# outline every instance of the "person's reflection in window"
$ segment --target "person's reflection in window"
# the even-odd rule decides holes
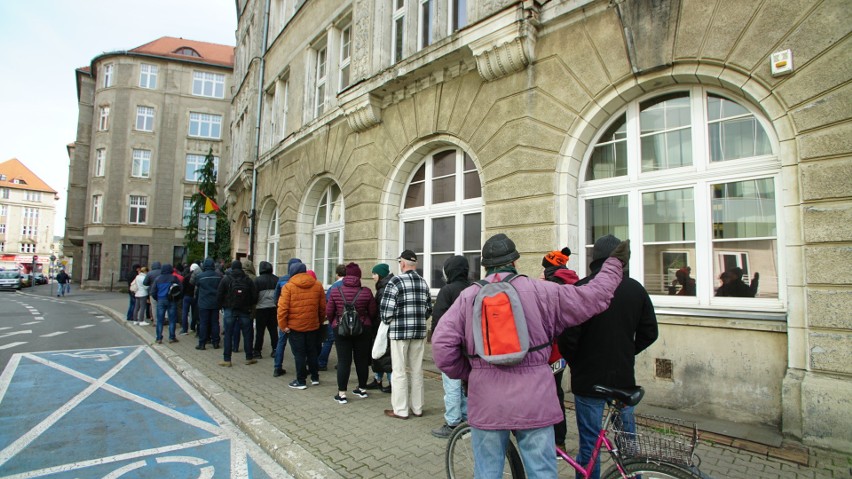
[[[687,266],[677,270],[675,274],[676,277],[668,288],[668,294],[671,295],[692,296],[696,296],[696,285],[694,279],[690,277],[691,271],[691,267]],[[678,285],[680,285],[680,290],[676,289]]]

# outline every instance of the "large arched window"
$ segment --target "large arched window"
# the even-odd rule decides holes
[[[779,307],[779,278],[777,196],[780,166],[767,131],[755,113],[728,94],[696,86],[640,99],[630,104],[606,126],[587,156],[584,177],[579,189],[586,266],[590,263],[593,243],[601,235],[611,233],[623,239],[631,238],[633,277],[643,282],[650,294],[665,296],[654,301],[672,305],[709,305],[766,308]],[[729,291],[738,290],[737,297],[751,297],[750,283],[755,273],[759,273],[755,299],[730,299]],[[722,288],[723,282],[742,281],[736,289],[732,283]]]
[[[343,204],[340,188],[336,184],[332,183],[324,188],[319,201],[314,219],[313,238],[313,267],[318,279],[326,286],[330,285],[336,280],[335,273],[336,265],[340,263],[342,256],[344,223],[343,210]]]
[[[444,285],[443,264],[446,259],[454,255],[462,255],[468,258],[471,277],[478,280],[480,273],[480,257],[482,221],[481,185],[478,170],[469,155],[457,148],[445,148],[427,155],[425,160],[416,170],[408,182],[400,214],[402,247],[416,252],[419,259],[419,272],[434,289]]]

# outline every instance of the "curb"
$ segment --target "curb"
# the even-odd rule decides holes
[[[177,353],[162,345],[151,344],[150,336],[137,328],[129,328],[127,321],[111,308],[95,303],[80,303],[94,307],[109,315],[147,343],[183,378],[195,387],[202,395],[219,409],[244,433],[289,473],[298,479],[343,479],[343,477],[297,444],[288,436],[235,398],[218,384],[207,377],[194,368]]]

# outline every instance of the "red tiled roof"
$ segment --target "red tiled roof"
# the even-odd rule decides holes
[[[4,187],[18,189],[45,192],[55,194],[57,193],[15,157],[0,164],[0,175],[5,175],[5,179],[0,180],[0,187]],[[14,180],[19,180],[19,183],[14,183]]]
[[[171,58],[197,61],[231,67],[234,65],[234,47],[232,46],[189,40],[180,38],[170,37],[162,37],[158,39],[130,50],[130,52],[148,54]],[[201,56],[199,57],[174,53],[182,48],[189,48],[197,52]]]

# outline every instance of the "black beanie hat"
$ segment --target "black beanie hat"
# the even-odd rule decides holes
[[[487,268],[511,263],[519,258],[520,256],[513,241],[504,234],[500,233],[493,236],[486,241],[482,248],[482,266]]]
[[[609,257],[613,250],[621,243],[620,239],[611,234],[608,234],[597,239],[594,244],[592,254],[592,261]]]

